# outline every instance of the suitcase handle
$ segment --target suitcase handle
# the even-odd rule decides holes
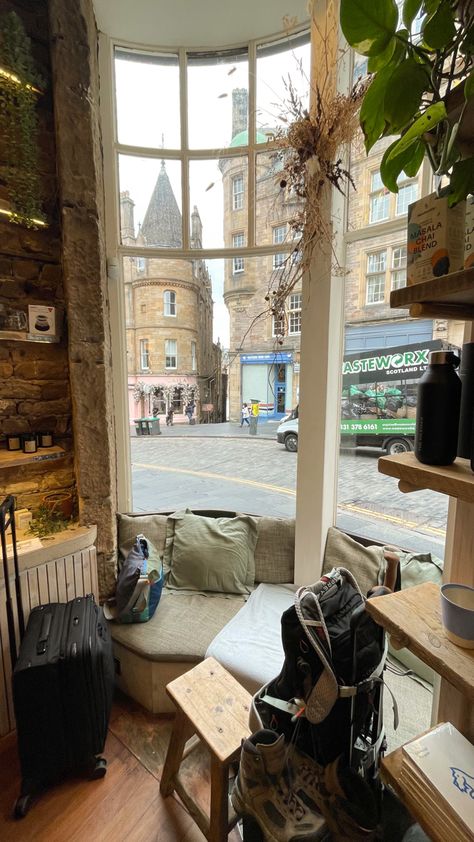
[[[41,628],[39,637],[36,648],[36,655],[43,655],[46,651],[52,620],[52,613],[48,612],[43,616]]]

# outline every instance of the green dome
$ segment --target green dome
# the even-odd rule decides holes
[[[241,132],[234,136],[230,143],[230,147],[247,146],[248,144],[248,131],[246,130]],[[256,134],[256,143],[265,143],[267,140],[267,136],[262,133],[257,131]]]

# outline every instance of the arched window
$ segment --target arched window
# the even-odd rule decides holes
[[[176,316],[176,294],[174,291],[166,290],[163,295],[164,303],[164,316]]]

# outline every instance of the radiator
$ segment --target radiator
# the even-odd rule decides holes
[[[89,546],[71,554],[62,556],[36,566],[31,566],[20,573],[20,578],[24,617],[26,625],[32,607],[50,602],[65,602],[75,597],[93,593],[98,602],[98,588],[96,554],[96,546]],[[6,593],[5,584],[2,578],[0,585],[0,738],[15,729],[11,686],[11,666],[6,608]],[[10,582],[17,637],[17,648],[19,644],[17,610],[15,602],[15,584],[13,575],[10,575]]]

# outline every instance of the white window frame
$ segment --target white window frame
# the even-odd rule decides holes
[[[232,271],[234,275],[237,274],[245,272],[245,261],[243,256],[234,256],[232,260]],[[237,232],[232,235],[232,242],[233,248],[245,248],[245,236],[244,232]]]
[[[244,209],[244,177],[243,173],[233,176],[232,179],[232,211]]]
[[[163,312],[164,316],[169,317],[176,317],[177,313],[176,312],[176,293],[172,290],[165,290],[163,293]]]
[[[288,229],[286,221],[284,224],[280,224],[272,228],[272,241],[274,245],[279,245],[287,240]],[[280,252],[273,255],[272,265],[273,271],[280,269],[285,265],[288,255],[286,252]]]
[[[391,290],[399,289],[405,287],[407,283],[406,275],[407,257],[407,248],[406,244],[400,244],[400,245],[392,247],[391,261],[390,286]],[[403,282],[399,283],[399,274],[403,273]]]
[[[384,303],[385,299],[386,282],[387,260],[387,249],[383,248],[378,250],[367,253],[366,258],[365,289],[365,302],[366,306],[376,306]],[[372,283],[383,283],[383,292],[383,296],[376,299],[370,294]],[[383,265],[377,266],[371,268],[371,258],[381,255],[384,255]],[[383,282],[381,280],[383,277]]]
[[[369,173],[370,184],[369,182],[369,224],[374,225],[385,221],[390,218],[390,194],[388,190],[383,184],[380,178],[380,170],[372,170]],[[383,207],[385,215],[380,216],[372,212],[379,207]],[[374,187],[374,179],[378,176],[376,185]]]
[[[140,371],[149,371],[150,367],[149,340],[144,338],[145,339],[140,339]]]
[[[165,370],[176,370],[177,368],[178,355],[177,340],[173,339],[165,339]]]
[[[395,216],[399,217],[407,214],[408,210],[408,205],[417,200],[419,196],[419,188],[418,179],[405,179],[402,181],[397,182],[398,186],[398,192],[396,196]],[[409,189],[416,188],[413,195],[408,201],[404,201],[400,209],[401,199],[404,193],[400,192],[408,188]]]
[[[289,296],[288,309],[288,335],[297,335],[301,333],[302,307],[302,293],[293,293]]]

